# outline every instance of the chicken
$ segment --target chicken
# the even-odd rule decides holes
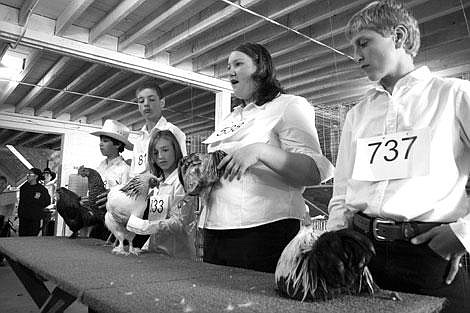
[[[352,230],[345,229],[326,232],[313,230],[313,225],[302,226],[299,232],[284,249],[278,262],[275,273],[276,284],[281,295],[299,300],[309,300],[330,299],[342,294],[358,294],[365,291],[372,295],[379,290],[372,277],[367,266],[375,251],[371,241],[363,235]]]
[[[117,246],[113,248],[112,253],[128,255],[129,253],[137,255],[140,253],[140,249],[132,247],[132,241],[136,234],[125,229],[128,219],[132,214],[142,219],[142,217],[147,205],[147,201],[150,188],[158,186],[158,179],[154,175],[148,174],[142,174],[132,178],[125,186],[115,186],[109,191],[106,204],[105,225],[113,234],[118,242]],[[129,244],[129,252],[124,251],[124,240],[127,240]]]
[[[218,150],[211,153],[193,153],[181,159],[178,165],[178,171],[179,179],[186,193],[191,196],[200,195],[204,207],[207,203],[210,192],[214,184],[219,181],[219,178],[223,175],[224,169],[217,169],[217,166],[226,155],[223,151]]]
[[[70,238],[76,238],[80,229],[84,227],[99,225],[104,223],[104,216],[105,210],[100,210],[96,204],[97,196],[105,192],[104,184],[99,174],[95,170],[81,166],[78,171],[78,174],[85,177],[88,177],[88,187],[89,201],[83,205],[80,202],[80,197],[73,192],[61,186],[56,192],[56,196],[57,200],[56,204],[57,212],[61,215],[65,222],[72,232]]]

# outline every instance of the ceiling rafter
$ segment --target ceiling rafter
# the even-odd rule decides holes
[[[248,38],[249,41],[261,43],[271,41],[285,34],[289,33],[290,35],[297,36],[290,33],[276,25],[270,23],[249,14],[242,19],[247,21],[243,28],[235,26],[241,23],[232,23],[231,28],[227,30],[227,35],[217,38],[213,38],[217,33],[196,39],[196,47],[191,50],[185,49],[178,49],[175,56],[172,61],[172,64],[178,64],[189,58],[204,57],[205,55],[209,55],[208,59],[213,60],[215,65],[221,58],[215,54],[214,47],[221,51],[224,56],[224,61],[232,49],[243,42]],[[320,1],[298,1],[293,3],[290,1],[277,2],[276,4],[271,3],[263,9],[257,10],[263,15],[295,29],[296,27],[295,22],[300,12],[309,11],[311,6],[317,6]],[[196,64],[196,68],[203,68],[200,64]],[[302,21],[306,20],[303,17]]]
[[[12,135],[4,140],[0,145],[1,146],[13,143],[17,140],[25,135],[25,133],[21,132],[17,132]]]
[[[190,5],[193,0],[179,0],[178,2],[161,14],[156,18],[143,25],[137,30],[131,33],[125,34],[119,38],[118,51],[122,51],[138,40],[157,28],[170,18],[175,16],[183,10]]]
[[[357,0],[352,2],[349,0],[339,0],[330,3],[329,1],[320,1],[311,5],[311,7],[296,11],[288,16],[289,27],[298,31],[300,31],[316,23],[324,23],[327,32],[323,32],[321,38],[317,38],[312,32],[319,33],[317,27],[305,30],[304,33],[320,41],[331,36],[330,31],[330,18],[334,15],[353,10],[369,0]],[[296,44],[307,45],[313,45],[312,43],[301,37],[269,24],[254,32],[247,34],[250,41],[258,42],[266,45],[273,58],[279,53],[278,49],[272,47],[276,42],[280,42],[286,49],[292,49]],[[197,58],[195,66],[199,69],[204,69],[218,63],[224,63],[232,49],[246,40],[243,35],[238,37],[216,49],[202,55]],[[333,32],[340,32],[346,23],[344,22],[341,29],[333,29]],[[315,10],[313,17],[308,11]],[[334,20],[340,19],[335,16]],[[322,49],[326,50],[323,46]],[[310,16],[310,18],[305,17]]]
[[[33,135],[32,135],[28,138],[22,141],[21,145],[26,147],[30,145],[32,143],[38,140],[44,136],[44,134],[38,133]]]
[[[70,0],[68,5],[57,19],[55,27],[55,35],[60,36],[64,34],[68,27],[70,27],[83,13],[95,0]]]
[[[30,104],[30,102],[44,89],[40,86],[46,86],[50,84],[65,68],[70,59],[69,57],[63,56],[55,63],[52,67],[41,79],[38,83],[38,86],[33,87],[33,88],[20,102],[15,105],[15,112],[20,112],[24,108]]]
[[[134,89],[149,78],[145,76],[142,76],[126,86],[107,96],[109,98],[118,99],[124,95],[134,91]],[[91,115],[101,108],[105,113],[107,108],[106,106],[110,104],[116,104],[109,100],[102,99],[98,102],[92,106],[80,112],[80,114],[86,116]],[[99,116],[104,116],[99,113],[90,117],[90,122],[96,121],[102,117]]]
[[[91,90],[87,91],[87,94],[94,95],[101,91],[105,90],[105,86],[106,87],[110,85],[114,82],[121,78],[122,74],[123,75],[121,71],[117,71],[93,88]],[[89,100],[87,96],[83,95],[71,103],[65,105],[60,109],[56,111],[56,116],[58,116],[66,112],[72,112],[77,109],[80,105],[86,103],[84,102]]]
[[[175,46],[180,44],[181,42],[189,40],[200,33],[206,31],[208,28],[212,28],[234,16],[236,14],[241,13],[238,9],[232,6],[226,6],[225,8],[200,21],[200,22],[190,28],[179,34],[168,39],[162,43],[160,38],[154,41],[147,45],[145,57],[150,58],[162,52],[172,48]],[[263,0],[240,0],[240,5],[247,8],[251,7],[261,2]]]
[[[90,77],[100,66],[99,64],[91,64],[85,71],[80,74],[61,91],[56,94],[55,96],[39,107],[37,108],[36,113],[38,115],[43,112],[57,105],[57,103],[62,96],[66,95],[66,91],[72,91],[80,84],[86,79]],[[57,117],[54,113],[53,117],[55,118]]]
[[[35,2],[38,0],[25,0],[22,5],[19,11],[18,16],[18,24],[21,26],[25,26],[27,19],[29,11],[32,9],[35,4]]]
[[[145,0],[125,0],[118,4],[118,6],[114,8],[114,10],[109,13],[96,25],[90,30],[89,42],[93,43],[111,29],[117,24],[138,8]]]

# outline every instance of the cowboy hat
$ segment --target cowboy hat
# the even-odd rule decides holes
[[[126,149],[133,150],[133,144],[128,141],[129,132],[130,132],[129,128],[123,124],[119,122],[114,120],[109,119],[104,122],[102,129],[99,131],[93,132],[90,134],[97,136],[105,136],[110,137],[124,143]]]

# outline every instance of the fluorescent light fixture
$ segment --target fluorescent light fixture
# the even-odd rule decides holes
[[[20,161],[23,164],[29,169],[33,168],[33,167],[23,156],[16,148],[11,145],[6,145],[6,146]]]
[[[24,55],[20,53],[16,53],[9,50],[3,56],[0,63],[0,79],[9,80],[16,80],[18,74],[23,70]]]

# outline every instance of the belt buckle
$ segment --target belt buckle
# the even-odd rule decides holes
[[[372,224],[372,233],[374,238],[378,241],[393,241],[393,239],[388,239],[385,237],[378,234],[377,235],[378,225],[381,224],[394,225],[395,223],[395,221],[382,219],[378,218],[374,218]]]

